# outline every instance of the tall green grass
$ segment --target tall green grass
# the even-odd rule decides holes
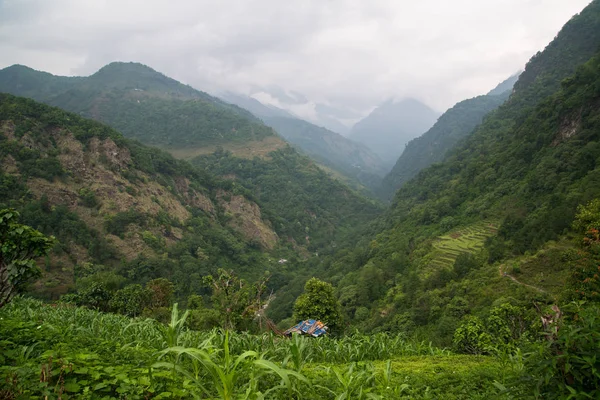
[[[340,338],[309,338],[297,336],[290,339],[269,334],[255,335],[214,330],[206,332],[191,331],[185,328],[186,315],[174,308],[170,324],[165,325],[150,319],[135,319],[64,305],[50,305],[22,297],[0,311],[0,398],[62,398],[101,399],[192,398],[237,399],[384,398],[408,396],[412,398],[425,398],[425,389],[434,382],[429,377],[429,371],[421,367],[429,361],[444,364],[445,386],[454,382],[462,391],[471,380],[487,380],[487,384],[475,390],[488,394],[498,392],[491,382],[501,378],[500,363],[485,358],[485,373],[480,375],[480,363],[468,358],[471,366],[454,375],[453,360],[466,357],[452,355],[448,350],[436,348],[427,343],[408,340],[402,335],[377,334],[370,336],[356,334]],[[397,374],[402,359],[426,372]]]

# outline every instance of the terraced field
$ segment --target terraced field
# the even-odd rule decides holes
[[[452,268],[457,256],[463,253],[474,253],[480,251],[483,247],[485,240],[496,233],[498,227],[496,221],[484,221],[439,237],[433,244],[434,249],[431,255],[431,259],[430,266],[436,268]]]

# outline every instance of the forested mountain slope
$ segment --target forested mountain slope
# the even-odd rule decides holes
[[[107,124],[123,133],[127,137],[137,139],[146,144],[167,148],[179,156],[189,157],[202,153],[208,153],[215,150],[217,146],[231,147],[235,151],[248,157],[261,156],[272,150],[284,147],[286,143],[279,139],[272,130],[247,111],[173,80],[142,64],[115,62],[104,67],[90,77],[58,77],[22,66],[15,65],[0,71],[0,91],[32,98]]]
[[[363,145],[346,138],[339,134],[302,120],[282,117],[263,117],[264,122],[273,128],[289,142],[319,163],[335,170],[353,180],[371,189],[376,188],[386,171],[386,169],[379,156]]]
[[[509,97],[510,90],[498,95],[486,95],[477,97],[459,102],[440,117],[433,127],[422,135],[410,141],[392,169],[385,177],[381,184],[380,192],[384,198],[391,198],[397,189],[417,174],[421,170],[435,163],[442,161],[447,152],[453,148],[459,141],[469,135],[488,113],[500,106]]]
[[[38,294],[54,297],[74,287],[79,279],[90,273],[119,273],[133,282],[142,282],[159,277],[167,277],[175,284],[178,297],[202,291],[202,276],[213,273],[219,268],[229,268],[250,279],[255,279],[266,271],[274,271],[278,259],[303,260],[320,245],[327,244],[362,220],[345,219],[345,210],[364,211],[363,222],[379,214],[379,208],[328,177],[309,160],[287,147],[284,160],[290,169],[305,177],[307,186],[298,190],[326,192],[331,203],[315,205],[302,196],[294,200],[294,208],[279,207],[235,182],[217,177],[210,171],[202,172],[162,151],[128,140],[115,131],[96,122],[27,99],[1,94],[0,99],[0,181],[1,207],[14,207],[22,213],[23,222],[59,239],[51,256],[46,262],[44,279],[37,284]],[[271,281],[271,289],[290,279],[283,270],[273,272],[279,277]],[[277,177],[299,186],[291,176],[279,173]],[[297,171],[300,164],[309,172]]]
[[[192,164],[247,188],[258,200],[278,231],[314,252],[324,250],[333,246],[343,237],[364,226],[380,213],[381,206],[356,194],[345,185],[331,178],[308,158],[299,154],[290,147],[270,153],[269,159],[257,159],[249,160],[236,157],[228,152],[217,152],[208,156],[200,156],[192,160]]]
[[[364,145],[349,139],[337,133],[298,118],[283,110],[264,105],[255,99],[230,93],[223,95],[224,99],[249,110],[266,124],[274,129],[290,143],[302,152],[306,154],[323,166],[330,168],[343,175],[348,183],[356,187],[363,185],[373,190],[378,187],[381,180],[387,170],[379,156]]]
[[[127,140],[115,131],[100,124],[33,101],[2,94],[0,98],[0,142],[2,207],[14,207],[21,211],[24,222],[58,238],[58,243],[46,265],[46,273],[39,292],[58,294],[72,288],[78,278],[78,269],[89,263],[99,270],[122,270],[135,282],[163,276],[172,279],[183,294],[194,290],[192,286],[200,284],[201,276],[219,265],[233,268],[244,274],[260,274],[255,265],[268,265],[268,253],[279,246],[280,239],[269,221],[263,218],[259,208],[247,192],[194,170],[189,164],[176,160],[167,153]]]
[[[578,207],[600,196],[600,53],[600,1],[594,1],[579,15],[573,18],[546,49],[529,62],[510,99],[489,117],[457,148],[450,153],[444,162],[425,169],[398,191],[390,209],[373,228],[373,235],[360,246],[354,245],[339,252],[322,268],[337,286],[348,316],[355,324],[376,330],[383,329],[421,332],[438,339],[452,335],[461,316],[470,313],[482,313],[496,301],[512,301],[529,308],[533,301],[544,303],[555,301],[551,295],[514,282],[503,276],[501,272],[526,265],[525,259],[538,250],[538,255],[529,261],[546,279],[564,282],[573,272],[571,260],[577,252],[568,241],[563,243],[562,235],[569,231]],[[552,244],[551,240],[561,240],[563,248]],[[575,60],[585,60],[578,67]],[[540,280],[547,287],[553,283]]]

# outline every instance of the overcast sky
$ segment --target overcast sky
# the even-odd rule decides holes
[[[301,93],[311,99],[325,104],[342,105],[363,113],[390,97],[414,96],[441,112],[463,99],[487,92],[502,80],[521,69],[532,55],[546,46],[570,17],[583,9],[591,0],[231,0],[0,0],[0,68],[18,63],[59,75],[89,75],[110,61],[138,61],[197,88],[209,91],[229,89],[250,94],[257,87],[276,86]]]

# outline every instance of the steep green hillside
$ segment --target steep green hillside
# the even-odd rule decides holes
[[[318,162],[333,169],[371,189],[377,187],[386,170],[380,158],[365,146],[348,139],[339,134],[298,119],[279,117],[263,117],[264,122],[273,128],[289,142]]]
[[[231,180],[234,184],[240,184],[254,195],[268,218],[274,223],[274,227],[280,235],[287,237],[296,244],[307,247],[312,253],[334,246],[342,238],[370,221],[380,213],[381,206],[356,194],[346,186],[331,178],[308,158],[299,154],[293,148],[289,147],[269,154],[269,159],[242,159],[224,151],[196,158],[191,162],[204,170]]]
[[[130,141],[108,127],[36,102],[3,94],[0,98],[0,123],[1,207],[11,206],[21,211],[25,223],[59,239],[59,243],[46,264],[47,275],[37,284],[38,294],[55,296],[75,287],[80,274],[118,272],[135,283],[166,276],[175,283],[178,296],[203,291],[202,277],[221,268],[233,269],[243,277],[255,279],[268,270],[274,275],[268,286],[274,290],[297,275],[295,269],[323,247],[335,246],[336,241],[355,227],[376,217],[382,209],[329,177],[309,160],[288,147],[269,156],[270,160],[237,158],[222,150],[204,160],[215,160],[205,172],[196,170],[188,162],[178,161],[167,153]],[[281,258],[289,259],[290,265],[280,267],[277,262]]]
[[[340,298],[348,316],[356,325],[373,329],[405,330],[426,333],[429,337],[448,342],[461,316],[468,313],[483,314],[491,305],[507,301],[531,308],[532,301],[542,304],[555,301],[557,295],[550,281],[544,290],[538,290],[533,280],[519,282],[503,275],[515,263],[517,272],[522,258],[537,252],[553,252],[552,240],[560,240],[564,249],[563,235],[569,232],[578,206],[600,196],[600,53],[595,53],[600,47],[600,1],[594,1],[579,15],[573,18],[544,52],[532,59],[509,100],[490,116],[457,148],[450,153],[444,162],[425,169],[398,191],[390,209],[372,228],[373,234],[360,245],[344,249],[323,264],[323,274],[337,284]],[[562,279],[573,274],[572,251],[560,252],[563,269],[548,265],[547,280]],[[461,243],[451,237],[470,231],[477,243]],[[485,235],[477,234],[473,228],[482,225],[485,220],[495,224]],[[573,63],[583,59],[587,61],[578,67]],[[458,254],[458,248],[471,251]]]
[[[38,294],[56,296],[74,287],[79,279],[92,271],[106,273],[115,270],[136,283],[159,277],[167,277],[175,283],[179,295],[197,292],[202,286],[202,276],[222,268],[231,268],[248,277],[257,277],[276,264],[276,257],[290,257],[301,251],[287,250],[288,245],[282,241],[249,192],[241,187],[197,171],[186,162],[178,161],[168,154],[128,140],[115,131],[100,124],[33,101],[2,94],[0,98],[0,207],[15,207],[22,213],[23,221],[47,234],[54,234],[59,240],[50,258],[46,261],[44,278],[37,284]]]
[[[484,116],[501,105],[507,99],[510,91],[503,94],[481,96],[460,102],[443,114],[434,125],[434,126],[422,135],[410,141],[391,171],[385,177],[381,184],[380,192],[384,198],[391,198],[398,188],[414,177],[421,170],[435,163],[442,161],[449,150],[471,133],[476,126],[482,122]]]
[[[367,187],[372,190],[379,187],[380,180],[387,171],[387,169],[379,157],[367,147],[329,130],[298,118],[284,110],[264,105],[253,98],[226,92],[222,96],[225,100],[251,111],[255,115],[260,118],[299,150],[323,166],[334,171],[332,177],[341,174],[339,179],[359,190]]]
[[[515,77],[510,78],[486,95],[461,102],[446,112],[426,134],[410,142],[391,172],[383,180],[381,192],[384,197],[391,197],[395,191],[424,168],[436,162],[442,161],[447,151],[455,146],[458,141],[470,134],[486,114],[500,105],[507,98],[506,88],[514,84],[514,90],[519,94],[511,99],[511,106],[505,109],[499,119],[506,119],[511,112],[522,112],[527,108],[535,106],[539,101],[559,88],[561,80],[575,72],[575,68],[588,60],[597,49],[600,33],[596,28],[598,24],[598,3],[592,2],[585,12],[576,16],[563,27],[560,34],[560,40],[554,40],[544,51],[537,54],[530,60],[525,70],[515,82]],[[511,118],[518,118],[515,114]]]
[[[225,146],[243,143],[248,157],[253,157],[252,150],[269,146],[269,151],[286,146],[282,140],[275,140],[275,133],[248,112],[169,78],[141,64],[116,62],[108,65],[89,77],[59,77],[20,66],[13,66],[0,71],[0,91],[22,96],[26,96],[105,123],[118,130],[127,137],[137,139],[144,143],[174,150],[185,149],[192,155],[214,150],[218,146]]]

